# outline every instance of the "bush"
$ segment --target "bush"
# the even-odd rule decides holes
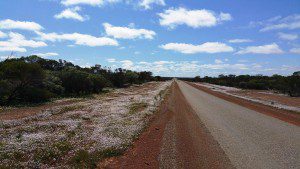
[[[92,92],[97,93],[101,92],[104,87],[108,86],[108,80],[103,77],[102,75],[92,74],[90,75],[88,76],[90,77],[88,77],[92,84]]]
[[[76,95],[83,94],[87,94],[91,92],[92,87],[92,83],[91,79],[87,78],[89,77],[89,74],[85,72],[73,69],[69,69],[71,70],[63,70],[61,73],[60,77],[62,82],[62,86],[64,87],[66,93],[69,94],[78,94]]]
[[[10,61],[9,60],[3,62],[0,66],[1,81],[0,88],[6,91],[0,91],[1,104],[14,104],[26,102],[41,102],[46,100],[50,97],[49,92],[44,90],[43,81],[45,77],[42,68],[38,64],[34,63],[27,63],[20,61],[14,61],[16,60]]]

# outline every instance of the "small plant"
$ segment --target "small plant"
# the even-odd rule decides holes
[[[139,112],[145,109],[146,107],[147,109],[148,104],[144,102],[139,102],[141,103],[134,103],[129,106],[129,114],[131,114],[131,115]]]
[[[70,160],[71,164],[72,165],[76,168],[96,168],[99,161],[100,161],[105,158],[113,157],[121,155],[124,151],[124,149],[120,149],[112,147],[101,151],[97,151],[91,152],[91,153],[86,150],[81,150],[77,151],[74,157]]]
[[[56,114],[62,114],[67,112],[77,110],[82,109],[86,106],[80,105],[72,105],[70,106],[66,106],[60,109],[58,113]]]
[[[17,133],[16,138],[18,141],[21,141],[22,137],[22,135],[19,131],[19,133]]]
[[[58,159],[64,155],[72,149],[72,145],[67,141],[60,141],[55,143],[51,146],[43,149],[37,150],[37,151],[34,155],[34,157],[35,161],[36,161],[44,163],[50,163],[54,160]]]

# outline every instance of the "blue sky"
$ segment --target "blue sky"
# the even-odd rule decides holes
[[[155,75],[170,76],[181,76],[192,77],[197,75],[204,76],[215,76],[219,74],[263,74],[267,75],[278,74],[287,75],[300,70],[300,1],[296,0],[202,0],[186,0],[182,1],[174,0],[0,0],[0,58],[5,59],[14,50],[14,57],[36,54],[49,59],[65,59],[81,66],[90,66],[97,64],[114,68],[120,67],[139,71],[144,70],[152,71]]]

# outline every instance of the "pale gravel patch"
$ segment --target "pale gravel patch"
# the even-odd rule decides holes
[[[90,152],[99,151],[112,147],[120,149],[126,147],[132,143],[134,138],[141,132],[148,122],[148,116],[152,114],[156,111],[161,100],[160,92],[170,86],[171,81],[166,82],[151,82],[141,85],[137,85],[127,88],[117,89],[108,94],[97,96],[93,99],[85,99],[81,101],[62,106],[56,106],[43,111],[40,113],[24,118],[15,120],[0,120],[0,143],[4,143],[0,147],[0,153],[21,152],[28,154],[28,161],[19,163],[12,161],[0,159],[0,163],[5,164],[17,164],[26,168],[33,164],[43,168],[47,168],[51,167],[58,168],[64,168],[68,167],[67,161],[74,155],[77,150],[84,149]],[[65,159],[50,165],[35,162],[33,154],[37,149],[51,147],[52,144],[59,141],[68,141],[74,147],[67,155],[61,158]],[[129,114],[130,104],[144,102],[148,105],[144,110],[133,114]],[[71,111],[61,111],[69,107],[80,107]]]
[[[256,99],[249,97],[243,96],[236,94],[230,93],[230,91],[235,91],[242,90],[237,88],[231,87],[221,86],[213,84],[205,83],[200,83],[202,84],[197,83],[193,83],[200,86],[206,87],[214,91],[216,91],[222,93],[239,98],[250,101],[257,103],[258,103],[273,107],[280,109],[286,110],[293,111],[300,113],[300,108],[298,107],[290,106],[282,104],[272,100],[273,101],[265,101]],[[274,94],[273,92],[272,94]]]

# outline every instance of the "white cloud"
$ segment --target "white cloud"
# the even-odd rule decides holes
[[[300,54],[300,48],[294,48],[290,49],[290,52],[296,54]]]
[[[219,59],[215,59],[215,63],[218,64],[224,63],[223,62],[223,61]]]
[[[11,52],[25,52],[27,51],[26,48],[16,46],[6,45],[7,44],[2,44],[1,40],[0,43],[0,52],[8,52],[6,51]]]
[[[37,23],[33,22],[23,21],[16,21],[8,19],[4,20],[1,20],[0,23],[0,29],[9,29],[7,30],[16,29],[27,30],[34,31],[38,31],[43,29],[43,27]]]
[[[219,16],[219,20],[222,21],[228,21],[232,20],[232,16],[228,13],[225,13],[221,12]]]
[[[128,60],[124,60],[120,62],[122,63],[122,68],[125,69],[132,70],[134,65],[134,63],[132,61]]]
[[[299,37],[298,36],[297,34],[290,34],[279,32],[278,35],[279,38],[285,40],[291,40],[289,41],[295,40]]]
[[[183,8],[171,8],[167,10],[166,10],[162,13],[157,14],[160,16],[159,22],[160,20],[160,25],[169,27],[170,28],[174,28],[178,25],[182,25],[184,24],[191,27],[195,28],[206,27],[210,27],[214,26],[223,21],[227,21],[232,19],[231,15],[226,13],[222,13],[218,15],[211,11],[205,9],[197,10],[190,10]]]
[[[228,41],[230,42],[228,43],[241,43],[252,42],[252,40],[248,39],[232,39]]]
[[[61,3],[66,6],[79,5],[84,5],[97,6],[101,6],[107,3],[114,3],[122,1],[120,0],[62,0]]]
[[[8,36],[4,33],[5,32],[0,31],[0,38],[4,38]]]
[[[250,53],[255,54],[280,54],[284,52],[280,49],[280,47],[275,43],[271,43],[273,44],[269,44],[260,46],[250,46],[243,49],[242,49],[235,54],[246,54]]]
[[[231,52],[235,50],[230,46],[227,45],[223,43],[217,42],[207,42],[200,45],[196,45],[181,43],[170,43],[163,45],[159,46],[162,48],[166,50],[171,50],[179,52],[186,54],[205,53],[216,53],[227,52]]]
[[[60,41],[75,41],[73,42],[77,45],[81,45],[93,47],[98,46],[118,46],[118,42],[116,40],[106,37],[97,37],[85,34],[76,33],[68,34],[47,33],[46,33],[38,32],[37,33],[40,37],[41,40],[48,41],[53,41],[51,42]]]
[[[229,69],[234,70],[245,70],[249,69],[247,65],[243,64],[202,64],[204,65],[200,65],[200,68],[206,69],[221,70]]]
[[[275,19],[269,19],[268,21],[262,22],[262,26],[263,24],[264,26],[260,31],[264,32],[265,31],[275,30],[284,29],[290,29],[288,30],[299,29],[300,27],[300,14],[294,14],[296,15],[291,15],[284,18],[278,17],[273,18]]]
[[[85,17],[80,15],[78,12],[79,11],[82,9],[79,7],[75,7],[73,8],[68,8],[64,10],[60,13],[54,16],[57,19],[64,19],[62,18],[68,19],[72,19],[77,20],[82,22],[88,19],[88,18],[86,15]]]
[[[108,23],[104,23],[103,25],[105,29],[106,34],[115,38],[122,39],[134,39],[138,38],[143,39],[153,39],[156,34],[154,31],[145,29],[137,29],[126,27],[117,27],[112,25]]]
[[[56,56],[60,55],[57,53],[51,52],[47,52],[49,53],[36,53],[31,55],[36,55],[42,57]]]
[[[139,6],[143,7],[145,9],[151,9],[151,5],[154,4],[158,5],[165,6],[166,4],[164,0],[142,0],[139,2]]]
[[[122,68],[138,71],[150,71],[154,73],[155,74],[165,74],[173,76],[178,76],[182,75],[184,76],[189,75],[187,76],[192,76],[195,74],[206,72],[209,74],[213,73],[216,74],[220,74],[225,72],[230,71],[234,73],[246,70],[248,70],[250,66],[249,65],[241,64],[226,64],[222,63],[208,64],[201,64],[200,65],[198,61],[164,61],[144,62],[146,61],[136,62],[136,63],[130,60],[126,60],[116,63],[120,63]]]
[[[117,62],[115,61],[117,60],[113,58],[109,58],[105,60],[108,62],[111,63]]]
[[[44,42],[31,40],[24,39],[26,38],[22,35],[18,33],[10,32],[8,36],[9,36],[9,39],[6,41],[0,41],[0,51],[10,51],[21,52],[25,52],[27,51],[25,47],[29,47],[33,48],[44,47],[48,45]]]
[[[154,64],[159,65],[169,64],[173,64],[175,62],[171,61],[157,61],[153,62]]]

